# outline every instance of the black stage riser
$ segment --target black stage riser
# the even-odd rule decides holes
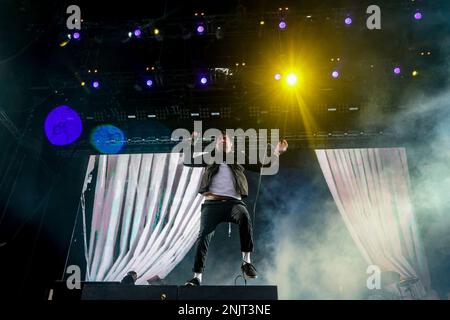
[[[205,286],[195,287],[151,285],[122,285],[119,283],[112,283],[102,282],[100,283],[81,283],[81,289],[69,290],[64,283],[57,283],[52,290],[51,297],[52,300],[278,300],[277,286]]]

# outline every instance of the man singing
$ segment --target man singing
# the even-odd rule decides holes
[[[239,164],[235,161],[231,164],[227,164],[227,162],[208,164],[194,164],[193,156],[187,164],[185,158],[185,165],[190,166],[201,166],[205,167],[198,192],[206,198],[201,208],[201,213],[200,230],[197,240],[194,267],[193,266],[194,277],[186,283],[186,286],[199,286],[202,281],[202,276],[209,244],[218,224],[224,222],[236,223],[239,227],[240,243],[242,255],[242,262],[241,269],[245,278],[257,278],[257,273],[255,268],[251,263],[250,255],[253,250],[253,243],[252,224],[246,204],[241,200],[248,196],[248,185],[246,177],[244,173],[245,169],[258,172],[261,168],[261,164],[249,164],[247,159],[243,165]],[[214,152],[231,155],[236,159],[234,155],[233,146],[230,138],[224,133],[217,139]],[[275,148],[274,155],[278,160],[278,156],[287,150],[288,144],[286,140],[282,140]],[[193,137],[194,141],[198,133],[194,133]]]

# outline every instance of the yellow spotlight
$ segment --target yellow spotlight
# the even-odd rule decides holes
[[[85,86],[86,83],[83,81],[81,82],[81,86]]]
[[[418,75],[418,71],[416,70],[415,69],[412,73],[412,76],[415,77]]]
[[[287,85],[291,86],[295,86],[296,85],[298,80],[297,75],[293,73],[289,73],[286,77],[286,81]]]
[[[260,22],[260,25],[264,25],[265,23],[264,19],[263,21],[262,19]]]
[[[160,33],[159,29],[155,28],[154,31],[154,35],[158,35]]]
[[[61,42],[59,45],[60,47],[64,47],[68,44],[70,40],[66,40],[68,41]]]

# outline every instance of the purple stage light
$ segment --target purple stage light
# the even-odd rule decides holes
[[[274,80],[278,80],[277,81],[281,79],[281,74],[277,73],[278,74],[275,74],[274,78],[276,79]]]
[[[395,73],[393,74],[399,75],[401,72],[401,68],[399,67],[395,67],[393,71]]]
[[[147,86],[150,87],[153,85],[153,81],[151,80],[147,80],[146,83]]]
[[[208,81],[206,77],[201,77],[200,82],[202,85],[206,85]]]
[[[280,21],[278,26],[279,26],[280,29],[285,29],[287,26],[286,22],[282,20],[283,21]]]
[[[80,136],[82,131],[82,122],[80,117],[76,111],[65,105],[61,105],[50,111],[46,118],[44,126],[46,135],[48,140],[54,145],[62,146],[70,144],[77,140]]]
[[[414,14],[414,18],[417,20],[421,20],[423,17],[422,13],[419,11]]]
[[[335,70],[336,71],[333,71],[331,75],[332,75],[332,77],[336,79],[337,78],[339,77],[339,72]]]
[[[351,25],[352,23],[353,22],[351,17],[347,17],[344,21],[346,25]]]
[[[93,83],[92,81],[92,87],[97,89],[98,87],[99,89],[100,83],[98,81],[94,81]]]
[[[198,31],[196,32],[200,34],[204,33],[205,29],[203,25],[199,25],[196,30]]]
[[[134,32],[134,34],[136,37],[140,37],[141,35],[141,30],[140,29],[136,29]]]
[[[80,39],[80,33],[78,32],[74,32],[73,34],[73,38],[77,40]]]

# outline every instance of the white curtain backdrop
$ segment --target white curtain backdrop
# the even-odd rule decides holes
[[[198,233],[202,198],[197,192],[203,168],[191,168],[183,166],[181,153],[157,154],[130,154],[90,156],[82,198],[83,222],[87,268],[86,273],[86,281],[120,281],[131,270],[137,271],[139,278],[136,284],[145,284],[148,279],[163,278],[180,262],[195,242]],[[89,177],[95,168],[97,172],[94,203],[93,208],[86,208],[84,196]],[[89,227],[86,214],[86,210],[92,210],[92,217]]]
[[[352,149],[316,150],[316,154],[327,184],[342,217],[355,243],[369,265],[376,265],[383,271],[394,271],[399,273],[403,279],[414,277],[421,279],[413,288],[415,298],[425,298],[430,292],[430,278],[426,258],[417,229],[416,221],[410,199],[410,184],[406,153],[404,148],[382,148],[378,149]]]

